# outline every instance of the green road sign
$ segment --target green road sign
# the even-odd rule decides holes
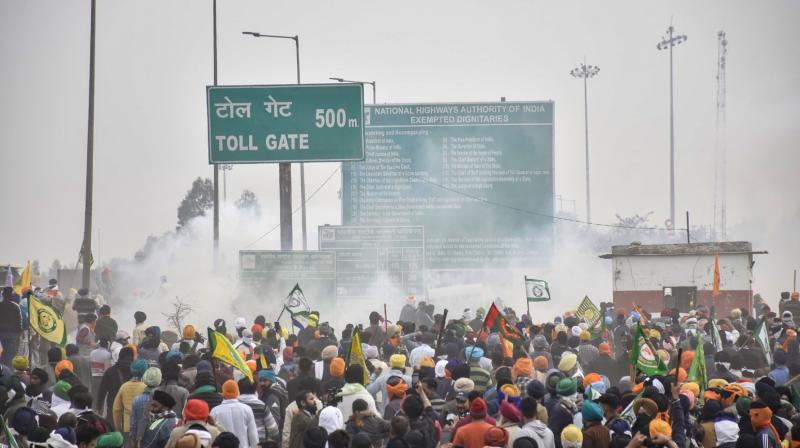
[[[357,226],[424,225],[426,266],[429,270],[505,268],[520,263],[533,263],[551,254],[553,243],[553,128],[554,106],[553,102],[502,102],[494,103],[371,105],[365,107],[366,159],[362,162],[344,163],[343,168],[343,224]]]
[[[240,278],[242,282],[258,291],[263,290],[285,294],[289,292],[295,284],[299,284],[309,300],[314,299],[316,307],[322,302],[335,297],[335,285],[336,277],[335,256],[334,252],[306,251],[279,251],[257,250],[243,250],[239,252],[240,272]]]
[[[387,299],[410,294],[423,295],[425,274],[424,255],[424,229],[420,226],[351,227],[345,226],[320,226],[319,231],[319,250],[336,253],[337,299]]]
[[[363,86],[359,84],[314,84],[255,86],[207,86],[207,108],[209,127],[209,164],[334,161],[364,160],[363,97]]]

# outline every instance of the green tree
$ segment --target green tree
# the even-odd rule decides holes
[[[214,193],[212,181],[208,178],[203,179],[198,177],[192,184],[185,197],[181,202],[177,210],[178,220],[177,230],[182,229],[192,219],[201,216],[205,216],[206,210],[212,209],[214,201]]]
[[[236,207],[240,210],[253,212],[256,216],[260,216],[261,211],[260,209],[260,205],[257,198],[253,192],[247,189],[241,192],[241,196],[235,202]]]

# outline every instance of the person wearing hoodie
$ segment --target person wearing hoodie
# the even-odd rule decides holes
[[[376,408],[375,401],[372,395],[364,386],[364,373],[363,368],[358,364],[348,366],[345,373],[345,383],[337,397],[341,397],[341,401],[337,406],[341,411],[345,422],[349,419],[352,413],[353,402],[358,399],[362,399],[367,403],[369,411],[376,415],[380,415]]]
[[[105,371],[101,380],[99,390],[95,395],[95,401],[94,408],[109,421],[113,420],[112,413],[113,405],[118,392],[123,383],[127,381],[131,378],[130,368],[133,361],[133,349],[129,347],[125,347],[120,352],[118,361],[112,366]]]
[[[132,405],[135,398],[143,392],[147,385],[141,379],[148,367],[148,363],[143,359],[138,359],[130,365],[130,371],[131,379],[121,385],[112,405],[112,409],[113,421],[115,428],[122,430],[125,439],[129,442],[133,440],[130,430]]]
[[[366,387],[370,395],[375,396],[379,391],[381,394],[381,399],[382,411],[390,400],[387,393],[386,387],[386,382],[389,378],[394,376],[399,377],[408,385],[412,384],[412,376],[405,374],[405,369],[407,357],[402,354],[394,354],[389,357],[389,365],[390,369],[388,372],[384,372]]]
[[[379,446],[381,442],[388,438],[390,427],[388,421],[383,419],[369,410],[367,402],[362,399],[356,399],[352,405],[352,412],[345,424],[345,431],[352,437],[360,433],[364,433],[368,435],[371,443],[375,446]]]
[[[268,441],[278,442],[280,435],[278,424],[270,411],[264,402],[260,400],[256,394],[256,384],[246,378],[242,378],[238,383],[239,390],[240,394],[238,400],[251,408],[257,426],[259,444],[263,445]]]
[[[253,411],[250,405],[239,401],[240,391],[237,383],[232,380],[228,380],[223,384],[222,389],[223,400],[221,404],[211,409],[210,414],[214,421],[233,434],[239,439],[241,448],[257,448],[259,441],[259,434]]]
[[[530,437],[536,441],[538,448],[555,448],[555,438],[552,430],[543,422],[538,419],[538,404],[536,400],[531,397],[522,398],[520,409],[522,416],[522,425],[520,431],[515,434],[514,437],[509,439],[509,446],[513,446],[514,440],[524,437]]]

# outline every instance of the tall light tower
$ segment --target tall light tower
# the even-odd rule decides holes
[[[569,73],[574,77],[583,79],[584,88],[585,130],[585,150],[586,204],[586,218],[587,222],[591,223],[590,177],[589,141],[588,132],[588,79],[598,74],[600,70],[598,66],[586,65],[585,61]]]
[[[727,167],[726,123],[726,77],[727,47],[728,43],[725,31],[719,31],[717,35],[718,39],[717,90],[716,133],[715,158],[714,220],[714,231],[718,240],[725,241],[727,237],[727,225],[726,194],[727,180],[726,171]]]
[[[674,230],[675,224],[675,212],[676,208],[675,189],[675,160],[674,137],[674,94],[673,71],[673,48],[687,40],[687,35],[675,35],[674,27],[670,25],[667,30],[667,33],[657,45],[658,50],[669,50],[670,90],[670,220],[671,226]]]

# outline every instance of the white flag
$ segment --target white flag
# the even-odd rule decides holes
[[[753,337],[763,350],[767,360],[767,363],[771,365],[772,363],[772,354],[770,348],[768,330],[766,325],[766,321],[762,319],[756,328],[754,332]]]
[[[530,302],[535,302],[550,301],[550,296],[549,288],[547,282],[543,280],[525,278],[527,300]]]

